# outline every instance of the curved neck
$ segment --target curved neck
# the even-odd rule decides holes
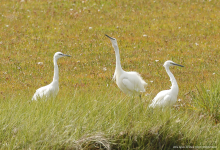
[[[169,67],[165,66],[165,69],[170,78],[171,84],[172,84],[171,89],[171,90],[175,88],[173,87],[177,87],[176,90],[177,88],[178,90],[178,86],[177,82],[174,76],[169,69]]]
[[[58,81],[59,79],[59,73],[58,68],[57,61],[54,57],[54,74],[53,81]]]
[[[115,46],[113,46],[115,51],[116,59],[116,70],[120,72],[124,71],[123,70],[121,66],[120,59],[119,49],[117,45]]]

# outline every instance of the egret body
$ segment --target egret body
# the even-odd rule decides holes
[[[153,100],[151,104],[150,103],[149,107],[153,107],[153,108],[157,107],[161,107],[172,106],[176,103],[177,99],[177,97],[179,90],[177,82],[170,70],[169,67],[172,66],[177,66],[184,67],[184,66],[177,64],[172,61],[168,60],[170,61],[166,61],[163,66],[164,66],[166,71],[170,78],[170,80],[172,84],[171,88],[170,90],[166,90],[159,92]]]
[[[49,97],[55,98],[59,90],[59,73],[58,69],[57,60],[62,57],[66,57],[64,56],[71,57],[68,55],[64,54],[60,52],[56,52],[54,55],[53,59],[54,65],[54,72],[53,81],[48,85],[42,87],[36,90],[36,91],[32,99],[32,100],[36,100],[40,98],[44,98],[46,99],[51,98]]]
[[[139,73],[135,72],[127,72],[122,69],[120,61],[120,57],[119,50],[116,39],[111,37],[107,35],[106,36],[111,40],[113,48],[114,48],[116,57],[116,67],[115,72],[113,78],[116,82],[117,86],[121,89],[120,90],[127,94],[131,95],[142,92],[145,92],[145,88],[144,88],[147,84],[142,78]]]

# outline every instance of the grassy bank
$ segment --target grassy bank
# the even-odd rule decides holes
[[[1,102],[1,122],[2,130],[0,135],[2,148],[17,149],[52,148],[59,149],[63,148],[68,149],[84,147],[91,148],[95,146],[110,147],[114,149],[150,149],[173,148],[173,146],[213,146],[216,148],[219,144],[219,131],[220,127],[215,118],[207,113],[203,114],[197,111],[198,107],[194,106],[195,110],[184,108],[176,108],[164,110],[153,110],[147,108],[148,102],[139,100],[139,98],[132,99],[127,97],[110,94],[105,91],[99,91],[100,95],[94,95],[82,94],[76,90],[74,98],[58,97],[57,99],[48,101],[28,102],[26,98],[22,97],[18,97],[15,99],[10,99],[6,102]],[[111,89],[109,92],[113,92]]]

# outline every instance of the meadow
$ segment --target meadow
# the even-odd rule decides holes
[[[220,40],[220,2],[215,0],[184,0],[180,1],[172,0],[138,0],[134,1],[122,0],[97,0],[93,1],[87,0],[82,1],[60,0],[1,0],[0,9],[0,117],[0,149],[152,149],[177,149],[181,148],[202,149],[220,149],[220,75],[220,52],[219,48]],[[127,71],[138,71],[148,84],[141,100],[137,97],[130,97],[121,92],[112,78],[115,70],[115,53],[110,41],[104,34],[116,38],[119,46],[122,68]],[[184,66],[170,68],[178,83],[179,87],[178,101],[174,107],[162,111],[158,109],[148,109],[148,105],[159,91],[169,89],[171,85],[163,64],[166,60],[171,60]],[[58,50],[73,57],[58,59],[59,71],[59,92],[57,98],[44,101],[31,102],[31,99],[36,89],[50,83],[53,77],[53,56]]]

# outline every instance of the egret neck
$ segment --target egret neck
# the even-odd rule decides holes
[[[113,45],[114,49],[115,49],[116,61],[116,71],[118,75],[122,73],[123,71],[122,66],[121,68],[120,58],[119,49],[117,45]]]
[[[171,92],[172,90],[177,96],[178,93],[178,89],[179,91],[177,82],[174,76],[171,72],[169,68],[169,66],[165,66],[165,69],[170,78],[171,84],[172,84],[171,88]]]
[[[54,73],[53,82],[57,81],[58,83],[59,79],[59,72],[57,62],[57,60],[54,56]]]

